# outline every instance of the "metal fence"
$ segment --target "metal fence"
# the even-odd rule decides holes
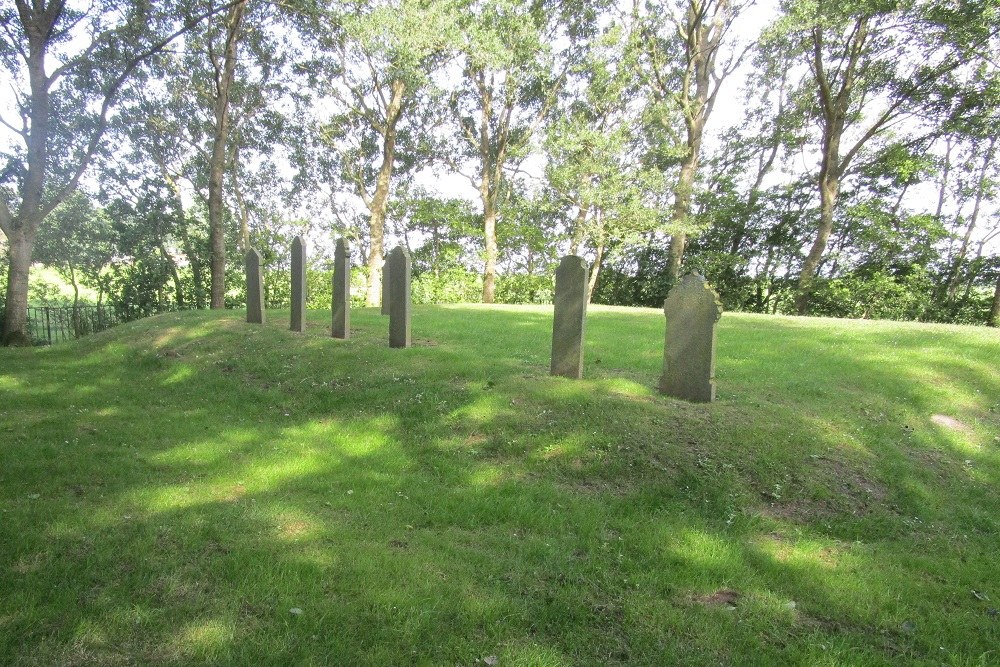
[[[43,345],[77,338],[104,330],[133,318],[124,317],[114,306],[103,306],[51,307],[28,307],[28,334],[34,343]]]

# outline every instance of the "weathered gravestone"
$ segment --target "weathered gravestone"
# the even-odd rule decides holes
[[[583,377],[583,347],[588,289],[588,267],[585,259],[579,256],[569,255],[562,258],[556,273],[551,363],[550,375],[579,379]]]
[[[406,348],[411,346],[410,315],[411,304],[410,293],[411,263],[410,256],[403,247],[398,246],[390,252],[386,265],[388,269],[389,295],[389,343],[392,348]]]
[[[350,338],[350,275],[351,271],[349,247],[346,239],[340,238],[335,247],[332,298],[332,337],[346,339]]]
[[[715,384],[714,380],[715,362],[716,324],[722,316],[722,306],[717,295],[702,276],[690,273],[671,289],[664,303],[664,311],[666,318],[666,329],[663,373],[661,377],[659,388],[662,393],[678,398],[694,402],[712,402],[715,398]]]
[[[306,280],[306,251],[305,244],[301,238],[297,236],[293,240],[291,250],[291,331],[303,332],[305,328]]]
[[[261,264],[261,255],[252,247],[247,253],[245,259],[247,295],[247,322],[261,324],[265,322],[263,291],[263,284]]]
[[[382,268],[381,283],[381,315],[390,315],[390,297],[389,274],[389,258],[387,255]]]

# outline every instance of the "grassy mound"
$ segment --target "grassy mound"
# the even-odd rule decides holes
[[[547,307],[417,307],[412,350],[387,349],[387,321],[373,310],[355,311],[352,340],[329,339],[328,313],[311,313],[307,334],[287,332],[287,313],[271,312],[268,327],[246,325],[238,312],[163,315],[51,349],[0,350],[0,664],[426,664],[430,665],[729,664],[995,664],[1000,661],[1000,577],[1000,331],[957,327],[726,315],[719,326],[717,403],[692,406],[655,393],[662,356],[662,314],[651,310],[593,308],[589,316],[584,381],[548,377],[551,312]]]

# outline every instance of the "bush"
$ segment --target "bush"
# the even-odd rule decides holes
[[[427,271],[413,277],[411,284],[411,296],[413,303],[419,304],[428,303],[435,304],[480,302],[482,295],[482,279],[479,274],[460,267],[454,267],[441,272],[436,276],[431,272]]]
[[[551,274],[542,276],[513,274],[497,276],[495,302],[501,304],[551,304],[553,300],[554,284],[554,278]]]
[[[924,320],[932,309],[933,284],[924,270],[917,269],[904,276],[896,276],[881,272],[868,275],[851,275],[831,280],[816,279],[810,303],[810,314],[846,318],[905,320]]]

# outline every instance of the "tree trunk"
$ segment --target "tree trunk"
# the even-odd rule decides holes
[[[225,269],[226,265],[225,228],[223,213],[223,182],[230,126],[229,111],[230,91],[235,74],[237,47],[246,2],[237,2],[228,10],[226,22],[226,42],[221,69],[213,57],[216,68],[215,77],[215,129],[209,168],[209,187],[208,204],[210,235],[211,309],[225,308]]]
[[[835,213],[842,179],[853,157],[866,139],[862,139],[841,159],[841,143],[852,98],[851,93],[856,83],[858,62],[868,37],[868,17],[857,17],[846,51],[847,62],[833,71],[833,77],[840,77],[836,91],[831,85],[824,61],[824,41],[822,27],[816,26],[812,32],[811,70],[816,83],[818,100],[822,115],[823,144],[818,185],[820,196],[820,221],[816,237],[801,267],[795,300],[796,311],[800,316],[807,313],[814,279],[833,229]],[[869,130],[868,136],[873,136],[877,125]],[[889,117],[884,115],[881,124]]]
[[[175,298],[178,308],[183,308],[184,304],[184,300],[182,284],[177,265],[173,258],[166,249],[164,242],[160,240],[159,245],[159,249],[168,267],[175,286]]]
[[[801,267],[797,293],[795,299],[796,310],[799,315],[803,315],[807,313],[813,282],[818,268],[821,262],[834,226],[834,214],[839,193],[840,181],[839,176],[831,173],[825,165],[821,172],[819,189],[821,200],[820,222],[816,237]]]
[[[74,292],[74,297],[72,311],[72,319],[75,338],[80,338],[83,334],[81,324],[81,319],[79,313],[79,287],[76,279],[74,266],[72,262],[68,262],[71,285]]]
[[[203,266],[189,235],[185,229],[180,235],[182,248],[187,258],[191,268],[194,285],[194,296],[197,309],[204,309],[206,304],[204,286]]]
[[[958,253],[949,271],[946,294],[948,302],[953,302],[959,286],[962,266],[967,256],[973,232],[977,224],[986,187],[987,172],[993,158],[997,138],[993,136],[990,140],[977,181],[973,211],[968,224]]]
[[[581,247],[586,239],[585,226],[587,216],[589,210],[589,206],[581,204],[578,207],[578,212],[573,229],[573,233],[571,241],[570,250],[570,255],[579,255]]]
[[[591,302],[601,268],[605,247],[603,242],[598,242],[596,249],[595,259],[591,267],[588,288],[588,303]]]
[[[496,279],[496,266],[498,255],[498,247],[496,235],[496,222],[497,216],[495,196],[490,193],[484,196],[484,233],[486,257],[485,258],[483,292],[483,303],[490,304],[495,303]]]
[[[3,344],[9,346],[24,346],[32,344],[28,334],[27,312],[28,302],[28,279],[33,247],[33,239],[29,239],[22,233],[15,233],[12,238],[8,236],[9,246],[9,257],[8,280],[5,299],[4,330]]]
[[[703,4],[698,0],[688,0],[684,26],[678,25],[678,34],[684,38],[687,67],[682,78],[678,103],[685,120],[687,153],[682,163],[674,191],[674,202],[671,218],[674,227],[668,252],[667,277],[671,284],[679,279],[687,238],[684,227],[688,222],[705,126],[712,112],[721,81],[727,74],[717,75],[716,60],[726,28],[732,16],[728,0],[717,0],[715,18],[706,23],[710,3]]]
[[[1000,275],[998,275],[997,282],[993,298],[989,324],[994,327],[1000,327]]]
[[[492,116],[492,96],[490,88],[486,84],[484,71],[479,70],[476,74],[482,101],[481,108],[479,136],[480,168],[480,182],[479,187],[483,210],[485,257],[483,279],[483,303],[492,304],[495,300],[496,265],[498,254],[498,247],[496,235],[496,222],[497,216],[496,201],[499,185],[496,181],[500,175],[499,166],[502,162],[498,152],[495,156],[493,150],[490,120]],[[498,127],[498,134],[502,140],[504,136],[505,127]]]
[[[668,252],[668,261],[666,271],[668,279],[671,285],[675,283],[680,276],[681,266],[687,238],[685,232],[676,229],[686,224],[689,216],[695,177],[697,172],[703,126],[703,122],[689,123],[688,144],[688,153],[682,164],[677,184],[674,190],[674,203],[671,215],[671,222],[675,225],[675,230],[672,234]]]
[[[249,210],[241,189],[239,186],[238,175],[236,171],[238,163],[238,149],[234,151],[233,162],[234,162],[233,185],[233,191],[236,198],[239,209],[239,229],[238,248],[241,255],[245,256],[248,251],[250,246],[249,239]]]
[[[596,228],[594,236],[596,248],[595,259],[591,267],[588,288],[588,304],[592,299],[593,293],[597,283],[599,273],[601,269],[602,262],[605,249],[605,240],[603,211],[595,207],[594,214]]]
[[[383,137],[383,158],[378,174],[370,212],[369,230],[371,243],[367,260],[368,276],[367,296],[366,301],[369,306],[379,305],[382,291],[382,266],[384,262],[384,234],[387,207],[393,173],[398,122],[402,115],[406,85],[402,80],[396,79],[390,83],[391,97],[386,112],[386,121]]]
[[[669,282],[672,286],[680,278],[680,272],[683,255],[686,245],[686,234],[682,232],[677,232],[671,236],[668,252],[668,258],[666,271]]]
[[[3,345],[31,345],[27,320],[29,270],[39,222],[44,218],[43,199],[46,188],[50,118],[50,101],[49,90],[51,83],[45,70],[46,53],[56,19],[61,11],[54,3],[49,11],[41,12],[31,21],[23,22],[28,41],[27,65],[31,92],[30,129],[26,138],[26,154],[27,170],[19,191],[21,201],[15,217],[11,215],[5,202],[0,222],[9,243],[9,262],[3,333]]]

